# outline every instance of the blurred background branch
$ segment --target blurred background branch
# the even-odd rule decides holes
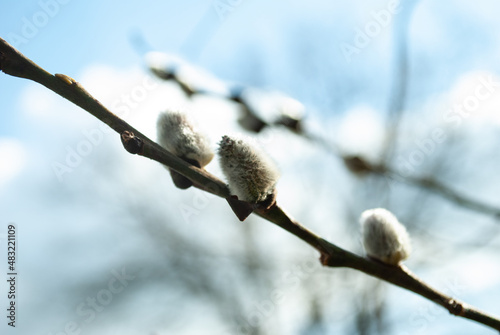
[[[154,75],[163,80],[176,82],[188,98],[194,95],[209,95],[236,102],[240,107],[239,123],[246,130],[255,133],[259,133],[268,127],[283,127],[295,134],[317,144],[331,154],[339,157],[353,174],[363,176],[370,173],[384,177],[387,183],[399,182],[408,184],[438,195],[458,206],[484,214],[496,217],[500,215],[500,207],[488,204],[459,193],[431,176],[421,177],[402,174],[389,165],[390,157],[396,149],[396,145],[398,141],[398,131],[405,106],[406,93],[408,84],[408,69],[407,32],[413,10],[418,1],[412,1],[410,5],[404,8],[404,12],[399,19],[399,29],[395,30],[396,55],[396,66],[390,106],[388,115],[386,143],[380,161],[374,164],[369,162],[365,157],[356,156],[343,152],[337,146],[321,136],[310,131],[304,126],[304,105],[290,97],[278,97],[276,101],[276,113],[271,121],[265,121],[259,115],[265,114],[255,108],[256,103],[251,98],[244,95],[245,91],[253,89],[236,85],[229,86],[225,94],[212,90],[209,85],[202,87],[196,85],[196,78],[192,78],[193,83],[179,75],[184,67],[192,66],[165,54],[161,66],[150,59],[154,57],[149,57],[148,67]],[[158,61],[161,53],[155,53],[154,60]],[[201,78],[206,74],[200,73]]]

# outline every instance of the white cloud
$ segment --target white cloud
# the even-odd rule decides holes
[[[27,158],[26,150],[22,144],[18,141],[14,139],[6,138],[0,138],[0,157],[2,157],[2,164],[0,164],[0,186],[1,186],[18,176],[26,164]]]
[[[498,267],[498,260],[496,255],[491,255],[486,252],[480,251],[468,257],[464,257],[461,262],[456,264],[454,271],[456,274],[456,278],[460,278],[468,293],[485,291],[493,289],[497,287],[500,280],[500,271]]]
[[[340,124],[337,134],[337,142],[342,149],[350,153],[362,154],[371,158],[376,158],[383,144],[384,136],[384,128],[381,113],[367,106],[357,106],[345,114],[344,118],[340,120]]]
[[[89,115],[82,112],[81,108],[43,86],[37,83],[29,83],[19,95],[18,100],[19,109],[26,117],[26,121],[35,124],[38,129],[51,128],[53,132],[51,134],[55,136],[59,136],[65,132],[71,132],[75,128],[79,128],[93,121]]]
[[[37,119],[48,118],[54,118],[57,114],[57,110],[54,108],[57,104],[59,97],[54,93],[47,89],[47,88],[36,83],[29,83],[20,95],[19,100],[21,110],[29,116]]]
[[[492,122],[500,126],[500,115],[498,112],[500,108],[500,79],[492,73],[481,71],[477,71],[467,73],[460,77],[450,91],[450,106],[461,106],[463,111],[463,118],[478,122]],[[475,106],[474,102],[478,103]]]

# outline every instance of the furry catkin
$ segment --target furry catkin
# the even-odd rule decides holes
[[[360,222],[362,226],[363,244],[368,256],[376,259],[388,264],[396,265],[409,257],[411,250],[410,239],[406,229],[390,211],[382,208],[377,208],[364,211],[361,215]]]
[[[264,201],[267,197],[275,192],[275,186],[279,177],[279,172],[270,158],[261,151],[247,143],[241,139],[235,139],[228,136],[224,136],[219,144],[219,151],[220,163],[222,170],[228,181],[229,187],[232,193],[237,196],[239,200],[255,203]]]
[[[210,146],[207,138],[198,132],[184,113],[168,111],[160,114],[157,121],[157,136],[159,144],[175,155],[187,161],[191,160],[197,162],[201,168],[205,166],[214,158],[214,153]]]

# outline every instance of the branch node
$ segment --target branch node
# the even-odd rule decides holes
[[[447,309],[449,310],[450,314],[457,316],[464,316],[466,311],[462,303],[454,299],[450,299],[448,302],[448,307]]]
[[[275,189],[272,193],[267,196],[265,200],[259,202],[254,205],[254,209],[262,212],[265,213],[271,209],[272,207],[277,206],[276,197],[277,199],[277,192]]]
[[[324,266],[328,266],[331,264],[329,264],[331,256],[327,253],[325,252],[321,252],[320,257],[319,259],[321,264]]]
[[[143,140],[136,136],[135,136],[133,132],[128,131],[124,131],[121,135],[121,140],[124,147],[129,153],[134,154],[142,154],[144,148],[144,144]]]
[[[61,80],[67,84],[69,85],[73,85],[77,84],[76,80],[64,74],[56,73],[54,76]]]
[[[345,267],[347,263],[346,259],[342,256],[336,255],[333,251],[329,250],[320,250],[320,256],[319,260],[322,265],[325,266],[334,268]]]

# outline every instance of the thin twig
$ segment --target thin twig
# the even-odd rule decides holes
[[[365,173],[373,173],[399,182],[404,183],[430,191],[437,195],[462,207],[481,213],[498,217],[500,217],[500,207],[488,204],[482,202],[462,194],[439,181],[430,177],[404,176],[397,171],[390,167],[382,164],[375,165],[370,163],[360,156],[343,156],[345,165],[354,173],[362,174]]]
[[[108,110],[73,79],[61,74],[52,75],[28,59],[11,46],[4,40],[0,38],[0,70],[10,75],[35,81],[45,86],[56,93],[78,105],[103,122],[107,124],[119,134],[127,151],[147,157],[168,166],[193,181],[195,186],[223,198],[228,198],[230,194],[229,190],[224,182],[207,172],[191,165],[176,157]],[[292,219],[278,206],[274,205],[269,209],[259,209],[255,212],[263,218],[279,226],[312,246],[320,252],[322,265],[333,267],[348,267],[381,279],[420,295],[447,309],[451,314],[470,319],[500,331],[500,320],[446,295],[432,288],[413,274],[403,266],[399,267],[386,265],[354,254],[339,247],[327,241],[301,225]]]

